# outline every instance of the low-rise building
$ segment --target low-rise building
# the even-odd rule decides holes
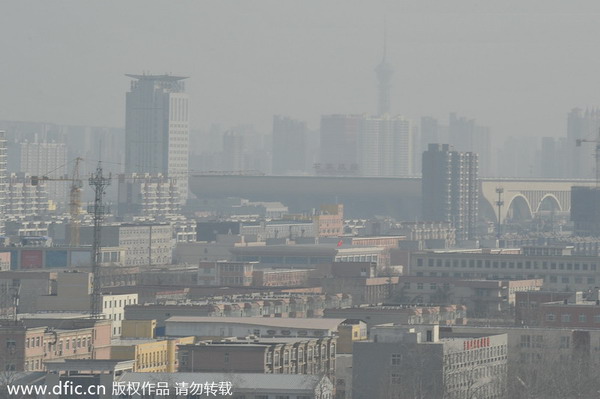
[[[410,269],[407,274],[412,276],[449,277],[467,279],[519,280],[544,279],[543,289],[550,291],[571,291],[576,290],[587,291],[597,286],[600,281],[600,258],[569,255],[568,249],[563,246],[555,247],[532,248],[525,250],[504,248],[500,249],[439,251],[415,252],[411,254]]]
[[[255,295],[248,297],[233,298],[229,301],[217,298],[196,302],[183,301],[171,304],[151,303],[125,306],[125,320],[149,320],[153,319],[157,321],[157,328],[164,330],[165,320],[172,316],[230,317],[265,317],[290,318],[318,317],[322,316],[325,309],[351,306],[351,299],[348,295],[340,294],[327,295],[321,294],[299,294],[264,295]]]
[[[250,399],[331,399],[334,393],[334,387],[331,381],[325,376],[318,375],[272,374],[250,373],[181,373],[125,373],[114,379],[116,386],[139,386],[156,381],[166,381],[169,393],[177,394],[177,387],[183,383],[200,382],[214,383],[218,393],[222,387],[225,396],[237,399],[245,398]]]
[[[50,295],[39,295],[37,298],[36,310],[49,312],[90,311],[93,288],[93,277],[92,273],[73,271],[67,271],[57,274],[57,290]],[[124,306],[137,304],[138,294],[114,294],[107,292],[103,292],[100,299],[101,301],[100,309],[102,314],[112,321],[113,326],[112,331],[113,336],[117,336],[121,334],[121,324],[124,319]]]
[[[194,343],[194,337],[183,337],[172,339],[166,338],[162,339],[144,338],[129,338],[113,339],[111,342],[111,351],[110,358],[114,360],[134,360],[133,372],[177,372],[179,367],[178,358],[177,354],[179,345],[185,345]]]
[[[507,366],[507,336],[503,334],[482,336],[478,335],[466,338],[440,338],[438,325],[406,326],[388,324],[374,327],[371,331],[371,340],[355,343],[353,358],[352,399],[362,399],[395,397],[404,392],[410,392],[414,397],[435,398],[496,398],[505,393]]]
[[[191,336],[211,338],[254,335],[260,337],[323,337],[336,335],[340,325],[344,322],[344,319],[290,318],[239,317],[196,317],[174,316],[166,320],[166,335],[176,337]]]
[[[467,306],[469,318],[482,317],[494,317],[511,312],[515,304],[515,293],[520,292],[540,291],[544,281],[540,279],[524,280],[491,280],[471,279],[467,280],[451,278],[410,276],[401,276],[397,292],[394,298],[395,302],[408,303],[452,304],[461,304]]]
[[[106,320],[48,318],[44,319],[26,319],[16,323],[12,321],[3,321],[0,325],[0,341],[4,344],[0,345],[0,366],[2,370],[11,371],[45,371],[45,362],[60,359],[109,359],[110,350],[111,322]]]
[[[262,338],[251,336],[243,339],[228,338],[223,340],[202,342],[196,345],[179,345],[179,363],[181,372],[215,372],[289,374],[324,374],[334,380],[337,337],[307,338]]]
[[[467,310],[465,306],[461,305],[433,306],[421,305],[364,305],[345,308],[329,309],[325,310],[324,317],[329,318],[341,319],[346,318],[354,318],[364,321],[369,329],[377,325],[388,323],[407,325],[434,324],[449,325],[463,325],[467,323]]]

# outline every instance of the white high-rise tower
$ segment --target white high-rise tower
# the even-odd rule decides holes
[[[126,102],[125,173],[141,173],[162,174],[176,179],[182,203],[186,201],[188,196],[189,122],[188,109],[189,97],[184,91],[184,77],[165,75],[125,75],[134,79],[131,83],[131,88],[126,97]]]

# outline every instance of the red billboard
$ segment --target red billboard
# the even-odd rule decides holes
[[[41,269],[43,266],[43,254],[42,250],[23,250],[21,253],[21,269]]]

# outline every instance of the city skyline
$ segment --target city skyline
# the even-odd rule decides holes
[[[381,59],[382,18],[387,15],[388,44],[387,59],[395,71],[391,100],[392,112],[415,120],[428,114],[438,118],[451,112],[473,117],[492,128],[495,136],[501,139],[509,135],[560,136],[566,124],[564,116],[570,108],[592,106],[599,101],[591,85],[596,67],[588,49],[596,29],[593,16],[600,12],[600,6],[590,1],[560,3],[535,1],[488,5],[462,0],[451,5],[438,5],[384,2],[372,7],[356,4],[345,7],[345,19],[334,19],[336,5],[304,6],[297,6],[291,14],[288,5],[265,1],[265,14],[251,8],[208,3],[211,18],[206,19],[191,2],[173,6],[181,14],[182,21],[170,36],[166,34],[173,26],[169,22],[157,28],[129,17],[141,3],[132,2],[120,9],[122,17],[109,5],[92,13],[73,2],[63,1],[60,8],[40,4],[43,16],[30,15],[34,27],[26,31],[12,28],[26,10],[15,4],[5,10],[3,28],[13,33],[2,35],[8,41],[6,71],[11,80],[0,81],[8,91],[19,93],[8,102],[0,103],[0,119],[45,121],[66,124],[124,126],[122,89],[126,82],[116,78],[126,71],[172,72],[194,77],[187,90],[194,101],[190,120],[193,127],[208,126],[213,123],[252,124],[262,131],[269,131],[273,114],[289,115],[307,122],[310,127],[317,126],[320,114],[343,113],[377,113],[377,92],[374,68]],[[55,24],[49,26],[46,13],[66,22],[79,19],[95,26],[101,17],[110,16],[114,29],[101,38],[89,32],[77,38]],[[25,67],[18,67],[10,59],[36,60],[60,56],[58,63],[27,62]],[[93,98],[85,95],[85,90],[58,90],[57,83],[66,81],[95,93]],[[160,2],[143,5],[150,16],[162,12]],[[233,19],[224,32],[216,29],[226,15]],[[189,38],[192,34],[200,41],[193,46],[200,51],[189,51]],[[76,64],[66,64],[61,60],[76,54],[80,55]],[[28,85],[14,85],[28,73]],[[195,14],[204,24],[191,24]],[[56,78],[39,80],[46,73]],[[262,28],[255,26],[260,21],[269,23]],[[554,27],[563,26],[558,37]],[[313,98],[309,105],[303,98]]]

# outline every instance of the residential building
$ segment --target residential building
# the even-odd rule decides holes
[[[111,342],[111,348],[110,359],[115,360],[134,360],[133,372],[150,372],[154,373],[165,372],[173,373],[179,371],[178,350],[179,345],[189,345],[194,343],[195,337],[183,337],[174,339],[166,338],[162,339],[144,338],[127,338],[113,339]]]
[[[176,179],[181,203],[184,204],[188,197],[189,117],[188,96],[184,91],[184,77],[165,75],[129,75],[125,75],[132,78],[130,91],[126,95],[125,161],[125,173],[159,173],[170,178]]]
[[[163,217],[179,214],[181,209],[181,202],[179,190],[176,179],[159,173],[132,173],[118,175],[118,207],[117,212],[120,217],[128,215],[142,215],[146,217]]]
[[[467,323],[467,310],[465,306],[461,305],[433,306],[431,305],[368,305],[339,308],[326,309],[324,312],[324,317],[329,318],[348,318],[352,317],[364,321],[369,329],[380,324],[390,323],[406,325],[436,324],[445,325],[463,325]]]
[[[124,373],[114,379],[116,386],[142,386],[145,382],[160,381],[166,382],[170,392],[177,392],[177,386],[192,381],[215,382],[217,387],[222,386],[227,393],[226,387],[230,386],[231,398],[263,399],[333,399],[334,387],[332,383],[326,376],[314,375],[273,374],[251,373],[181,373]]]
[[[390,176],[408,176],[412,174],[413,154],[411,125],[410,121],[400,116],[395,117],[385,116],[369,117],[364,116],[361,120],[360,130],[358,138],[358,155],[360,175],[365,176],[392,177]]]
[[[27,319],[16,323],[11,320],[4,320],[0,325],[0,339],[3,343],[0,347],[0,366],[2,370],[11,371],[45,371],[45,362],[60,359],[107,359],[110,351],[111,322],[105,320],[77,319],[58,319]]]
[[[583,110],[579,108],[574,108],[567,115],[566,149],[567,161],[566,165],[569,173],[567,177],[582,179],[585,178],[594,179],[595,161],[595,146],[591,144],[579,146],[577,144],[577,140],[596,138],[600,127],[600,109],[595,108]]]
[[[72,271],[68,271],[57,274],[57,290],[50,295],[37,295],[37,311],[58,312],[64,312],[75,311],[88,312],[91,307],[91,301],[93,286],[93,277],[92,273]],[[114,294],[104,291],[101,295],[101,313],[112,322],[112,336],[119,336],[121,333],[121,324],[124,319],[124,306],[137,304],[138,298],[138,294]]]
[[[20,144],[20,163],[19,168],[15,170],[30,176],[36,176],[41,177],[46,176],[50,178],[66,178],[72,172],[66,168],[67,162],[67,146],[65,143],[45,142],[36,142],[25,142]],[[66,207],[69,201],[68,197],[70,181],[50,181],[45,184],[49,200],[61,204]]]
[[[6,210],[7,194],[7,147],[6,134],[4,130],[0,130],[0,234],[2,237],[5,233]]]
[[[49,199],[46,184],[43,180],[39,181],[37,185],[33,185],[31,181],[31,176],[20,173],[12,173],[6,180],[6,203],[5,208],[6,216],[12,220],[23,220],[27,218],[40,217],[44,215],[48,212],[48,203]]]
[[[359,115],[328,115],[321,117],[320,128],[320,163],[315,165],[317,174],[328,175],[356,175],[359,173],[358,144],[363,117]]]
[[[229,172],[240,172],[246,170],[245,166],[244,139],[242,132],[229,130],[223,136],[223,152],[222,156],[223,160],[223,170]]]
[[[284,374],[315,374],[326,375],[331,379],[335,379],[336,348],[337,342],[336,337],[311,338],[260,338],[251,336],[246,338],[234,338],[222,340],[205,341],[195,345],[179,345],[179,356],[180,372],[212,372],[249,373]]]
[[[126,223],[115,225],[103,225],[101,238],[103,247],[118,247],[123,249],[124,253],[120,263],[124,266],[157,265],[172,264],[172,254],[174,242],[173,237],[173,226],[169,223],[155,223]],[[80,230],[80,242],[84,245],[91,245],[93,238],[93,228],[90,226],[82,226]]]
[[[317,237],[339,237],[343,235],[344,231],[344,209],[343,204],[331,204],[327,205],[321,205],[319,213],[313,217],[316,225]]]
[[[422,215],[425,220],[451,222],[456,231],[456,238],[461,241],[474,239],[477,234],[478,206],[479,196],[478,173],[478,157],[476,153],[452,151],[448,144],[429,144],[428,150],[423,153],[422,164],[422,196],[423,200]]]
[[[295,294],[263,295],[254,295],[250,298],[243,296],[237,300],[225,301],[219,298],[209,299],[209,303],[202,301],[197,302],[181,301],[176,304],[160,304],[148,303],[141,305],[128,305],[125,309],[125,317],[126,321],[137,320],[157,320],[157,329],[164,331],[166,320],[172,316],[228,317],[241,317],[314,318],[321,317],[325,309],[351,306],[351,298],[345,294],[330,295],[293,293]]]
[[[454,112],[449,115],[448,136],[448,142],[456,151],[463,152],[469,152],[478,154],[478,159],[479,173],[483,176],[492,176],[492,168],[491,133],[489,127],[481,126],[477,124],[475,120],[457,116]]]
[[[505,393],[507,366],[507,336],[503,334],[450,339],[440,338],[439,325],[405,326],[387,324],[374,327],[371,331],[371,340],[355,343],[353,356],[352,399],[394,397],[403,392],[412,392],[416,397],[439,398],[443,397],[459,399],[469,397],[495,399]]]
[[[273,119],[272,159],[272,173],[275,175],[305,174],[307,162],[307,128],[305,122],[294,120],[288,117],[284,117],[277,115]]]
[[[224,337],[253,335],[261,337],[323,337],[336,335],[339,327],[344,321],[343,319],[294,318],[237,317],[198,317],[174,316],[166,320],[166,335],[178,337],[184,336],[209,337]]]
[[[403,303],[461,304],[466,306],[469,318],[485,317],[490,318],[511,314],[515,306],[515,294],[521,292],[540,291],[544,281],[540,279],[524,280],[505,280],[459,279],[448,277],[433,277],[401,276],[395,301]]]

